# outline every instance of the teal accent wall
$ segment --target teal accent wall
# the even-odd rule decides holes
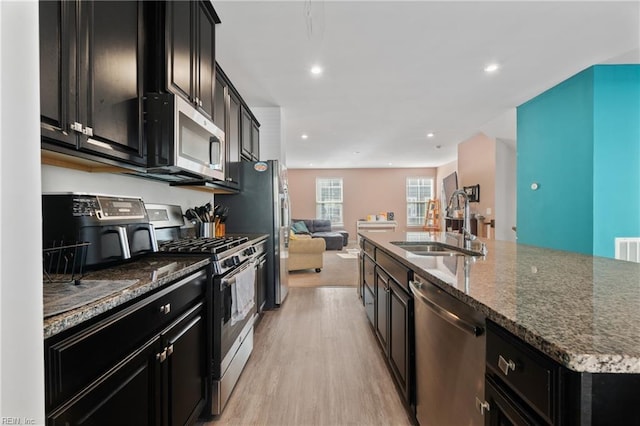
[[[517,243],[591,254],[593,237],[591,225],[593,221],[592,209],[593,131],[593,69],[587,69],[517,108]],[[537,183],[540,187],[535,191],[531,189],[531,183]]]
[[[593,174],[594,188],[594,205],[593,212],[594,227],[593,254],[606,257],[614,257],[614,237],[633,237],[640,236],[640,65],[594,66],[594,170]]]
[[[588,68],[517,108],[517,207],[517,234],[519,243],[608,257],[614,257],[614,238],[640,236],[640,65],[599,65]],[[534,192],[530,187],[535,181],[540,188]]]

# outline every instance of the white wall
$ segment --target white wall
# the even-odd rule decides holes
[[[180,205],[184,212],[186,208],[203,205],[213,199],[212,194],[205,192],[171,186],[167,183],[153,181],[146,179],[130,176],[107,173],[92,173],[52,166],[42,165],[42,192],[83,192],[130,196],[141,196],[146,203],[159,203]]]
[[[44,378],[42,296],[40,169],[38,2],[23,2],[0,1],[0,299],[0,417],[4,422],[7,418],[44,425]]]
[[[512,227],[516,226],[516,151],[514,142],[500,139],[496,139],[495,204],[495,239],[500,240],[516,242],[516,232],[513,231]]]

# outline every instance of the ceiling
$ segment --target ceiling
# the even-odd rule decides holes
[[[516,107],[591,65],[605,63],[640,63],[640,1],[614,2],[571,2],[349,1],[213,1],[222,22],[216,29],[218,61],[250,107],[281,107],[282,137],[288,168],[436,167],[457,159],[457,144],[482,131],[491,137],[515,141]],[[309,68],[319,63],[325,70],[320,76],[311,75]],[[499,70],[489,75],[483,69],[492,62],[500,64]]]

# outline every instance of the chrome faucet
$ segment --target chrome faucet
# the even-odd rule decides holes
[[[453,200],[458,196],[462,195],[464,199],[463,222],[462,232],[463,236],[464,244],[464,248],[471,251],[471,242],[476,239],[476,236],[471,233],[470,217],[470,213],[469,198],[467,194],[463,189],[459,189],[452,194],[447,206],[447,212],[448,216],[453,209]]]

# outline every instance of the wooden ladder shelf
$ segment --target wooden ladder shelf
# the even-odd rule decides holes
[[[441,228],[440,223],[440,201],[438,200],[431,199],[426,202],[426,206],[425,219],[423,229],[426,231],[440,232]]]

